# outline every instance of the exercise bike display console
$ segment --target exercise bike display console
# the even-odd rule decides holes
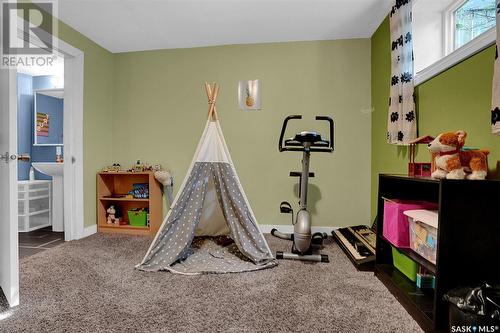
[[[309,172],[310,154],[316,152],[323,152],[330,153],[333,151],[334,129],[334,123],[331,117],[327,116],[316,116],[315,120],[328,122],[329,128],[329,137],[327,141],[317,131],[302,131],[298,133],[292,138],[284,140],[284,136],[287,128],[288,122],[293,119],[302,119],[302,115],[292,115],[285,118],[281,131],[278,148],[280,152],[289,151],[297,151],[303,153],[302,160],[302,172],[293,171],[289,173],[291,177],[299,177],[299,209],[295,217],[290,203],[284,201],[280,205],[280,212],[291,214],[294,228],[293,234],[280,233],[276,228],[271,230],[271,235],[284,239],[293,241],[291,253],[286,253],[279,251],[275,254],[277,259],[305,260],[310,261],[328,262],[328,256],[321,254],[313,254],[313,249],[321,246],[323,242],[327,237],[326,233],[311,233],[311,218],[307,206],[308,179],[315,176],[313,172]]]

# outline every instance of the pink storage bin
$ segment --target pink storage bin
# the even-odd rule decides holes
[[[409,224],[407,216],[402,213],[408,210],[420,210],[418,209],[434,210],[438,210],[438,205],[432,202],[403,200],[393,199],[395,200],[385,200],[384,205],[383,228],[383,235],[390,243],[399,248],[410,248]]]

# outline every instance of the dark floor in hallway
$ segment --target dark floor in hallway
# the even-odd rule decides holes
[[[63,243],[64,243],[64,232],[53,232],[51,227],[44,228],[24,233],[19,232],[19,257],[22,258],[41,252],[54,247]]]

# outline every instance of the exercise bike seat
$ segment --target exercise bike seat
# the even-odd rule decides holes
[[[308,131],[303,131],[296,134],[293,139],[291,139],[285,140],[285,145],[290,146],[303,146],[304,143],[309,143],[313,146],[323,147],[327,147],[329,146],[329,142],[325,140],[323,140],[320,134],[316,132]]]

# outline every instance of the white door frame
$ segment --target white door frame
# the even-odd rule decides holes
[[[17,161],[16,157],[17,147],[17,79],[16,70],[12,69],[0,69],[7,75],[2,75],[0,82],[0,112],[5,112],[3,119],[8,119],[8,137],[0,134],[0,140],[5,140],[9,145],[1,145],[3,150],[7,150],[7,161],[0,160],[0,163],[9,162],[3,165],[8,168],[8,184],[4,184],[0,185],[0,191],[5,192],[0,195],[7,201],[7,205],[1,207],[8,206],[8,212],[1,214],[2,218],[8,216],[7,221],[0,221],[0,242],[2,246],[0,248],[0,285],[8,302],[11,307],[19,305],[19,268],[18,245],[18,195],[17,172]],[[6,151],[0,152],[5,155]]]
[[[64,225],[65,241],[75,240],[87,236],[84,230],[83,185],[83,99],[84,77],[84,52],[54,36],[50,36],[48,40],[39,40],[36,38],[30,38],[29,42],[44,47],[51,44],[58,53],[64,55],[64,118],[63,122],[64,168],[63,184],[64,192]],[[26,38],[21,27],[18,34],[22,39]]]
[[[64,93],[65,95],[64,106],[63,142],[64,146],[64,175],[63,184],[65,197],[64,204],[64,219],[65,241],[77,239],[84,237],[83,181],[83,115],[84,61],[84,53],[80,50],[60,40],[57,43],[59,52],[63,53],[65,57],[64,68]]]

